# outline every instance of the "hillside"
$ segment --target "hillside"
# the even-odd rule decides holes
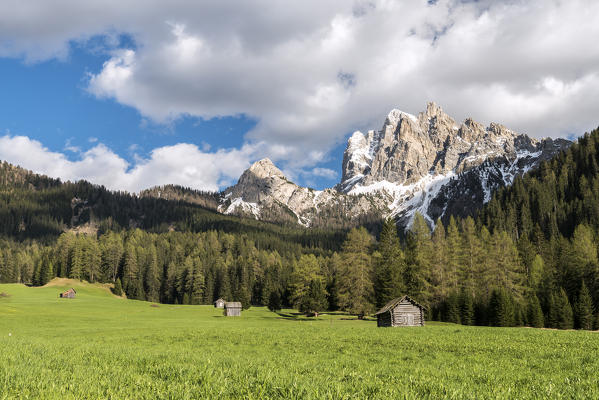
[[[65,182],[36,174],[5,162],[0,162],[0,237],[19,240],[38,239],[51,242],[64,232],[69,231],[99,234],[109,231],[118,231],[138,228],[152,232],[180,231],[185,232],[201,232],[216,230],[232,233],[252,233],[257,240],[281,242],[286,240],[303,246],[333,248],[339,245],[342,233],[320,230],[308,232],[295,224],[289,228],[253,219],[224,215],[214,211],[214,194],[192,191],[174,186],[169,186],[160,191],[156,189],[145,191],[138,195],[122,192],[114,192],[85,181]]]

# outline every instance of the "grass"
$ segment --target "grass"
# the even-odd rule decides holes
[[[77,283],[77,299],[58,299],[58,293],[74,284],[64,280],[48,287],[30,288],[19,285],[0,285],[0,292],[9,295],[0,297],[0,399],[59,399],[152,399],[237,398],[252,399],[275,398],[295,399],[454,398],[599,398],[599,336],[592,332],[542,330],[523,328],[488,328],[429,323],[425,328],[376,328],[376,322],[352,320],[338,314],[321,316],[316,319],[296,318],[290,309],[278,315],[261,308],[251,308],[238,318],[224,318],[221,311],[209,306],[186,306],[160,305],[117,298],[102,286]]]

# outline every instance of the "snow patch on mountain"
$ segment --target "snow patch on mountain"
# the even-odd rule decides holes
[[[222,213],[227,215],[240,213],[240,211],[251,215],[258,219],[260,218],[260,206],[256,203],[248,202],[244,201],[242,197],[239,197],[232,200],[230,204]]]

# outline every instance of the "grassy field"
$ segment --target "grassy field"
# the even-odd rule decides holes
[[[0,307],[0,399],[22,398],[91,399],[99,398],[128,399],[245,398],[249,399],[280,398],[290,399],[419,398],[599,398],[599,334],[591,332],[540,330],[523,328],[494,328],[431,324],[423,328],[377,328],[375,322],[343,319],[342,315],[324,315],[317,319],[299,318],[289,312],[278,315],[261,308],[252,308],[239,318],[224,318],[221,311],[209,306],[181,306],[161,305],[152,308],[150,303],[119,299],[100,286],[77,284],[77,299],[58,299],[58,293],[67,287],[59,284],[51,287],[29,288],[19,285],[0,285]]]

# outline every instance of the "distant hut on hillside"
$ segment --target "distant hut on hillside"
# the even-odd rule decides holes
[[[76,293],[75,289],[72,288],[64,292],[60,293],[59,297],[62,298],[75,298]]]
[[[224,307],[224,315],[227,316],[241,316],[242,305],[241,302],[225,302]]]
[[[391,327],[414,326],[424,326],[424,307],[406,295],[402,297],[390,301],[375,314],[377,317],[377,327]]]
[[[225,302],[225,300],[221,298],[218,298],[214,303],[214,307],[217,308],[224,308]]]

